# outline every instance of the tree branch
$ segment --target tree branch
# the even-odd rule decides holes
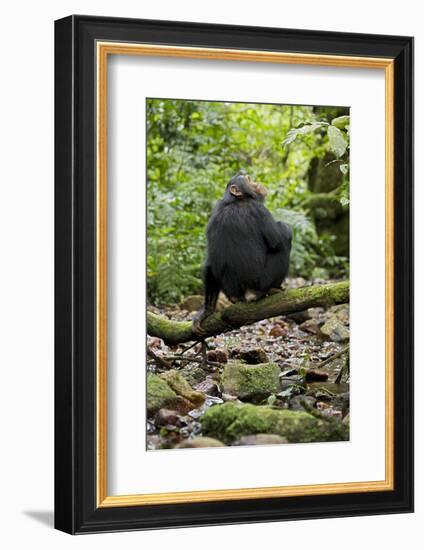
[[[233,305],[219,313],[215,313],[203,321],[202,327],[205,331],[205,338],[236,329],[241,326],[251,324],[263,319],[305,310],[311,307],[327,307],[337,304],[349,302],[349,281],[335,283],[318,285],[286,290],[266,297],[256,302],[247,303],[241,302]],[[161,338],[169,345],[174,345],[192,340],[199,340],[199,337],[192,332],[192,323],[171,321],[162,316],[147,312],[147,331],[149,335]]]

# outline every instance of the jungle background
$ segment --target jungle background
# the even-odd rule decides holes
[[[348,348],[349,332],[348,290],[349,264],[349,108],[235,103],[161,99],[147,99],[147,123],[147,270],[148,317],[147,449],[274,443],[347,439],[349,422]],[[191,335],[175,337],[176,327],[186,327],[202,301],[201,267],[206,255],[206,226],[214,205],[222,196],[229,179],[242,169],[268,189],[266,205],[275,217],[292,225],[293,237],[289,277],[284,286],[288,293],[279,315],[269,317],[259,303],[256,324],[239,322],[232,331],[212,328],[204,346]],[[296,293],[296,306],[287,308],[291,293]],[[226,311],[229,305],[222,296],[218,309]]]

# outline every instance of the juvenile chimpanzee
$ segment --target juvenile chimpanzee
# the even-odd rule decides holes
[[[218,202],[214,209],[207,227],[208,253],[203,272],[205,301],[201,310],[197,312],[193,322],[193,331],[200,335],[203,333],[201,322],[215,310],[218,295],[221,290],[232,302],[241,301],[251,301],[261,298],[272,289],[280,287],[288,272],[292,235],[291,227],[284,223],[275,221],[263,203],[267,190],[261,185],[253,182],[248,175],[239,172],[227,185],[223,199]]]

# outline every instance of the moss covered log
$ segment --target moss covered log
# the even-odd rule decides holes
[[[321,285],[317,285],[282,291],[251,303],[236,303],[222,312],[218,312],[205,319],[202,325],[205,331],[205,338],[239,328],[241,326],[254,323],[263,319],[305,310],[312,307],[328,307],[332,305],[349,302],[349,283],[346,281]],[[199,339],[192,331],[192,322],[175,322],[158,315],[148,312],[147,317],[147,331],[149,335],[158,337],[164,340],[167,344],[172,345]]]

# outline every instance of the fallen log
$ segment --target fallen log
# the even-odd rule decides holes
[[[205,331],[205,338],[233,330],[246,325],[268,318],[292,313],[305,310],[312,307],[324,307],[349,302],[349,281],[310,286],[294,289],[285,290],[266,297],[258,301],[249,303],[240,302],[233,305],[221,312],[217,312],[203,321],[202,327]],[[174,345],[192,340],[199,340],[198,336],[192,332],[192,323],[173,321],[159,315],[147,312],[147,331],[149,335],[161,338],[169,345]]]

